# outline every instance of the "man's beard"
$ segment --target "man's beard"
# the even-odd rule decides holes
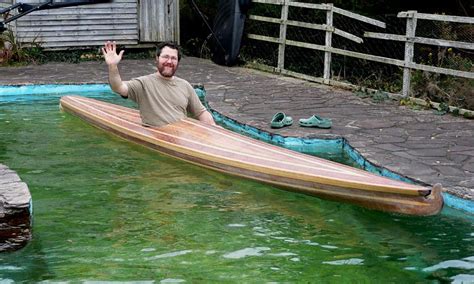
[[[159,65],[158,67],[158,71],[162,77],[169,78],[173,77],[177,69],[177,65],[170,66],[168,65]],[[167,67],[169,68],[166,68]]]

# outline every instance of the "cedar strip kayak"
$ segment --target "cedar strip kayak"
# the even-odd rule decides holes
[[[128,140],[138,143],[167,155],[208,168],[222,172],[275,185],[284,189],[333,200],[351,203],[371,209],[410,215],[435,215],[442,209],[443,203],[441,192],[441,185],[437,184],[432,188],[407,183],[379,176],[362,170],[276,146],[244,136],[222,128],[205,124],[193,119],[189,118],[161,127],[143,127],[138,110],[133,109],[97,100],[78,96],[63,96],[60,101],[60,107],[65,111],[75,115],[96,126]]]

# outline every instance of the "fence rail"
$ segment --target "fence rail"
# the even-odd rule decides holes
[[[336,54],[396,66],[403,68],[403,83],[402,96],[410,96],[411,70],[419,70],[454,76],[470,79],[474,79],[474,72],[458,70],[422,64],[414,62],[414,50],[415,44],[422,44],[443,47],[452,47],[467,50],[474,50],[474,43],[416,36],[417,20],[441,21],[468,24],[474,24],[474,18],[420,13],[413,11],[400,12],[397,17],[406,19],[405,35],[365,31],[364,38],[396,41],[405,43],[404,60],[353,51],[333,47],[332,42],[333,34],[342,37],[358,44],[364,44],[364,40],[360,37],[338,28],[334,27],[334,14],[340,15],[381,28],[386,28],[386,23],[335,7],[331,4],[317,4],[296,2],[291,0],[253,0],[254,3],[277,5],[281,5],[281,18],[275,18],[266,16],[250,15],[249,20],[280,25],[279,38],[251,33],[246,36],[250,39],[274,43],[278,44],[278,64],[272,69],[281,73],[330,84],[339,83],[331,78],[331,71],[332,54]],[[322,78],[305,75],[285,69],[285,52],[288,46],[292,46],[324,52],[324,66]],[[287,39],[287,26],[317,30],[325,32],[324,45],[319,44]],[[288,20],[290,9],[294,7],[322,11],[326,13],[326,23],[309,23],[302,21]]]

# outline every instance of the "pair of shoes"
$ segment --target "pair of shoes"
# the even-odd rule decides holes
[[[305,119],[300,119],[299,121],[299,125],[303,127],[314,127],[327,129],[332,127],[332,123],[331,119],[328,119],[320,117],[316,115],[314,115],[309,118]]]
[[[271,128],[281,128],[283,127],[292,125],[293,121],[293,120],[290,116],[286,116],[285,113],[281,112],[277,112],[273,117],[271,121]]]

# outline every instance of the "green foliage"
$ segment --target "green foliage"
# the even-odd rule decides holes
[[[452,112],[453,115],[455,116],[459,116],[460,114],[460,109],[458,108],[454,108]]]
[[[463,117],[469,119],[474,119],[474,113],[472,112],[464,112]]]
[[[40,63],[54,62],[77,63],[89,61],[102,61],[103,57],[100,48],[79,49],[62,51],[44,51],[42,60]],[[154,59],[155,50],[153,47],[148,49],[126,49],[124,56],[127,59]],[[118,50],[124,49],[122,47],[118,47]]]
[[[192,5],[190,1],[180,1],[180,30],[181,44],[184,51],[188,55],[209,58],[209,46],[208,42],[210,38],[210,31],[202,18]],[[218,1],[212,0],[195,0],[197,5],[204,18],[208,23],[212,27],[217,10]]]
[[[124,56],[128,59],[152,59],[152,61],[155,57],[156,49],[154,48],[143,48],[141,49],[126,49]],[[102,55],[102,54],[99,50],[100,56],[100,60],[103,60]]]
[[[449,105],[445,103],[440,103],[437,110],[436,109],[435,114],[439,115],[443,115],[449,113]]]
[[[429,102],[426,102],[422,105],[416,102],[410,98],[404,98],[399,101],[400,106],[405,106],[410,108],[414,110],[421,110],[425,109],[425,110],[430,108],[430,106]]]
[[[30,43],[25,44],[20,41],[16,38],[14,34],[11,30],[7,30],[0,35],[0,65],[24,65],[32,63],[37,63],[41,61],[42,55],[42,48],[40,43],[35,39]]]
[[[372,102],[377,103],[381,103],[386,101],[391,100],[391,99],[387,92],[386,92],[379,90],[371,91],[365,88],[360,88],[354,92],[355,95],[359,97],[364,99],[366,98],[370,98]]]
[[[43,62],[41,63],[54,62],[77,63],[84,61],[96,60],[97,54],[97,53],[90,50],[72,50],[68,51],[49,51],[45,52],[45,57]]]
[[[412,72],[412,90],[415,97],[426,99],[436,102],[461,108],[474,110],[474,80],[470,79],[440,74],[417,70]],[[453,48],[439,47],[435,48],[431,47],[426,47],[421,50],[418,60],[423,64],[450,69],[470,72],[474,72],[474,63],[472,57],[457,51]],[[448,40],[458,40],[459,34],[472,34],[474,28],[470,26],[455,26],[446,22],[435,22],[435,28],[439,33],[438,37]],[[446,110],[443,109],[438,111],[441,113]]]
[[[0,35],[0,65],[11,66],[33,64],[42,64],[50,62],[54,62],[77,63],[87,61],[102,61],[103,59],[102,54],[99,48],[78,49],[47,51],[42,48],[41,43],[37,42],[36,39],[31,43],[23,43],[16,39],[14,33],[9,30]],[[147,48],[145,49],[126,49],[126,59],[152,59],[155,55],[155,48]],[[118,47],[119,51],[123,47]]]
[[[452,76],[428,72],[419,70],[412,71],[412,90],[415,97],[417,97],[462,108],[474,110],[474,80]],[[439,48],[438,57],[435,61],[432,55],[428,54],[429,61],[424,64],[427,64],[450,69],[470,72],[474,72],[474,67],[473,62],[470,58],[464,57],[459,54],[454,52],[451,48]]]

